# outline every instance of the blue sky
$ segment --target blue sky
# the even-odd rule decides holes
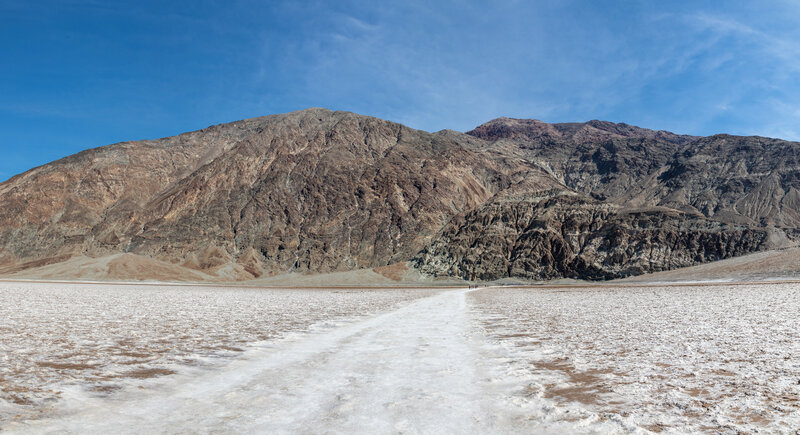
[[[554,122],[601,119],[698,135],[718,133],[754,134],[800,140],[800,2],[792,1],[442,1],[190,1],[0,0],[0,179],[81,150],[120,141],[168,136],[222,122],[318,106],[372,115],[430,131],[447,128],[464,131],[498,116],[533,118]]]

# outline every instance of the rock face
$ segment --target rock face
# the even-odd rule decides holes
[[[187,176],[205,164],[217,158],[225,151],[255,131],[259,120],[248,120],[214,127],[169,138],[152,141],[127,142],[89,150],[31,170],[0,184],[0,261],[30,261],[47,262],[51,259],[67,258],[83,252],[119,251],[125,232],[117,229],[122,227],[144,208],[151,199],[166,186]]]
[[[551,181],[540,169],[498,162],[466,149],[453,139],[410,129],[401,125],[353,114],[312,110],[270,120],[259,133],[248,138],[212,162],[157,195],[133,220],[137,231],[124,230],[129,236],[126,247],[134,252],[159,257],[180,258],[211,242],[234,256],[254,248],[268,273],[291,271],[325,272],[376,267],[407,260],[427,245],[432,237],[451,217],[473,209],[509,183],[510,174],[520,170],[530,177],[536,177],[536,172]]]
[[[380,267],[409,261],[427,274],[479,279],[514,277],[534,279],[572,278],[607,279],[703,263],[790,243],[800,227],[800,158],[798,144],[773,139],[720,136],[700,138],[599,121],[577,124],[549,124],[534,120],[496,119],[466,134],[448,131],[431,134],[375,118],[321,109],[308,110],[240,121],[160,140],[121,143],[86,151],[26,172],[0,185],[0,274],[83,257],[135,254],[116,258],[148,258],[187,269],[186,276],[212,276],[245,279],[291,272],[316,273]]]
[[[800,143],[760,137],[742,137],[723,135],[705,137],[683,136],[661,131],[657,132],[621,124],[593,121],[583,124],[546,124],[539,121],[502,118],[489,122],[467,133],[491,142],[490,148],[498,148],[540,165],[571,189],[599,200],[634,207],[664,206],[699,214],[725,222],[780,228],[793,232],[800,226]]]
[[[487,204],[468,214],[454,219],[435,242],[414,259],[414,264],[424,272],[436,275],[454,275],[469,280],[493,280],[509,277],[543,280],[566,278],[603,280],[679,268],[754,252],[767,244],[769,234],[767,230],[716,222],[677,211],[654,208],[631,211],[572,195],[557,195],[541,199],[495,202]]]

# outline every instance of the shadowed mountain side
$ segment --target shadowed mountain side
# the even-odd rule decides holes
[[[431,246],[417,256],[413,262],[421,271],[437,276],[456,276],[471,280],[494,280],[508,277],[541,280],[564,278],[603,280],[684,267],[731,257],[771,247],[769,230],[721,223],[673,210],[661,208],[630,210],[573,195],[557,194],[549,197],[506,200],[491,202],[462,217],[453,220]]]

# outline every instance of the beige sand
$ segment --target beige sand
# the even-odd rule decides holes
[[[275,287],[319,287],[342,286],[376,287],[399,286],[455,286],[465,284],[461,279],[435,279],[423,276],[415,269],[411,268],[404,262],[379,268],[311,275],[292,273],[254,279],[244,280],[235,265],[225,266],[212,270],[199,270],[146,257],[133,254],[116,254],[98,258],[83,256],[77,257],[58,263],[7,273],[0,270],[0,279],[8,280],[134,282],[183,283],[225,283],[240,286]]]
[[[693,281],[751,281],[774,280],[791,280],[800,279],[800,248],[795,247],[781,250],[766,251],[691,267],[627,278],[616,282],[670,282]]]
[[[116,254],[98,258],[80,256],[61,262],[19,271],[0,271],[0,279],[13,280],[60,280],[64,281],[141,282],[227,283],[246,286],[269,287],[315,287],[348,286],[383,287],[392,286],[451,286],[466,285],[465,281],[455,278],[432,278],[424,275],[404,262],[378,268],[311,275],[292,273],[253,279],[241,279],[251,275],[241,274],[235,264],[211,270],[199,270],[133,254]],[[616,280],[610,283],[687,282],[710,281],[760,281],[800,279],[800,248],[767,251],[697,266]],[[599,284],[566,279],[546,282],[531,282],[514,279],[506,279],[484,284],[507,285],[527,285],[536,284],[578,286]]]

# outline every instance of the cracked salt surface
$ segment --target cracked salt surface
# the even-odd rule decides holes
[[[59,299],[65,287],[25,284],[0,292],[3,314],[14,314],[15,321],[0,320],[2,350],[28,349],[13,361],[45,361],[67,348],[90,349],[95,355],[92,368],[72,369],[36,365],[33,375],[22,369],[3,379],[3,395],[25,386],[35,392],[32,404],[0,403],[6,419],[0,429],[24,433],[323,432],[482,433],[644,433],[648,430],[674,432],[791,432],[800,426],[798,419],[798,287],[794,284],[722,286],[554,289],[412,290],[290,291],[105,286],[101,288],[73,286]],[[125,372],[113,357],[126,334],[138,337],[138,345],[163,350],[137,370],[165,369],[176,372],[168,376],[111,377],[120,388],[96,391],[101,381],[91,376]],[[66,328],[78,315],[104,327]],[[60,392],[52,402],[45,402],[47,389]],[[119,317],[124,319],[117,330],[106,325]],[[62,335],[70,336],[71,346],[55,342]],[[224,349],[233,343],[245,351],[234,353]],[[21,313],[5,305],[13,300]],[[26,333],[19,330],[27,324],[33,329]],[[41,411],[37,418],[25,409]]]
[[[527,377],[529,394],[553,400],[560,404],[576,404],[602,418],[619,419],[652,431],[735,433],[797,433],[800,424],[800,285],[786,284],[719,285],[623,288],[603,287],[593,288],[491,289],[472,293],[470,297],[480,313],[487,336],[512,351],[512,365],[521,377]]]
[[[313,290],[273,290],[192,286],[112,285],[32,283],[0,283],[0,430],[5,422],[45,415],[67,395],[103,396],[126,387],[138,386],[150,379],[192,368],[212,367],[225,362],[251,347],[290,337],[292,333],[333,327],[344,320],[393,309],[409,301],[432,294],[430,290],[380,290],[340,289],[327,291]]]

